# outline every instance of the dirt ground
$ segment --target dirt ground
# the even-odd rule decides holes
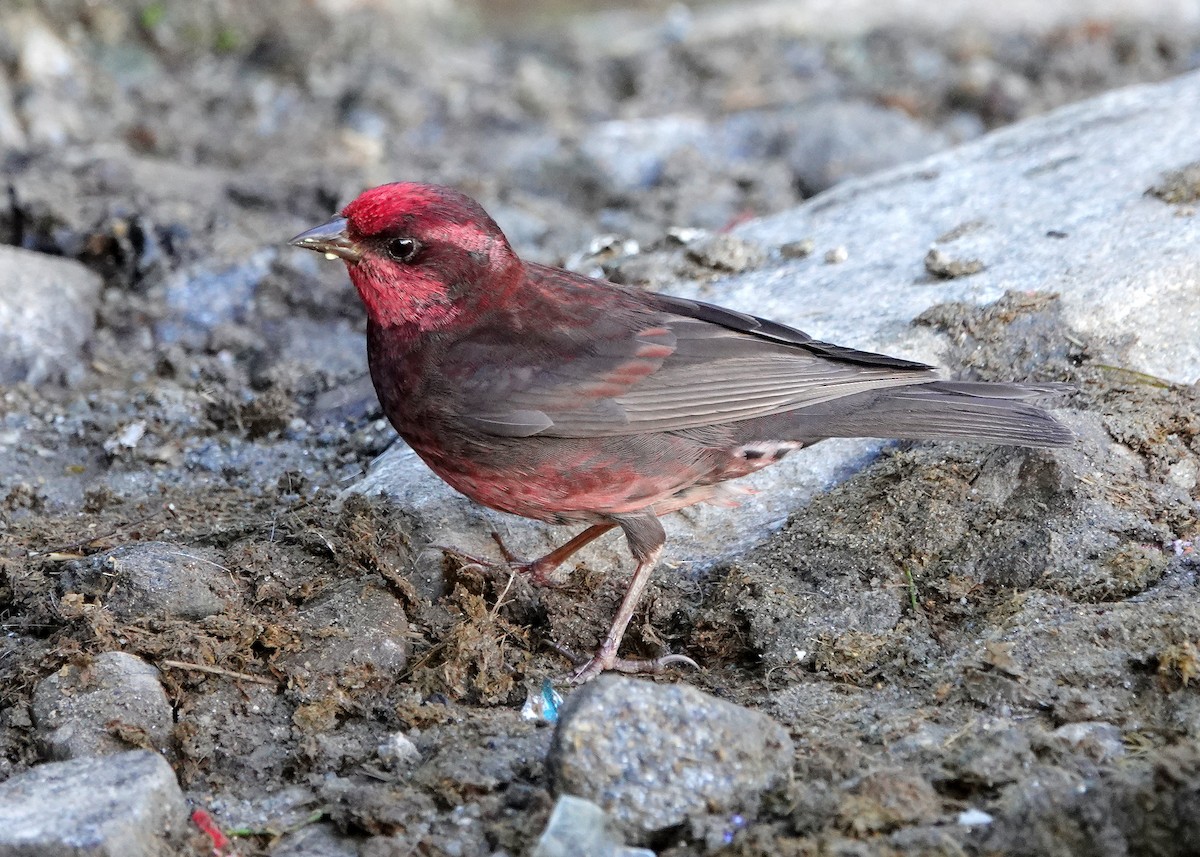
[[[525,853],[544,826],[554,797],[544,764],[551,731],[520,718],[525,695],[568,667],[551,643],[586,652],[603,632],[622,593],[623,576],[580,565],[554,590],[446,563],[435,586],[412,571],[427,541],[413,517],[376,499],[337,498],[393,440],[366,383],[361,309],[340,268],[281,245],[369,185],[402,177],[456,184],[481,198],[528,257],[581,264],[598,235],[635,239],[646,251],[609,269],[613,278],[659,283],[680,265],[668,229],[718,228],[795,204],[814,190],[782,144],[808,103],[858,101],[899,108],[927,131],[958,139],[1126,82],[1162,78],[1196,64],[1200,33],[1133,31],[1093,21],[1038,37],[890,29],[833,41],[746,30],[699,42],[662,32],[659,15],[629,19],[636,50],[535,21],[490,36],[486,17],[434,4],[416,13],[364,2],[343,13],[319,12],[297,0],[242,12],[225,4],[25,4],[1,26],[0,74],[19,99],[54,95],[40,131],[6,150],[0,241],[79,260],[104,278],[95,332],[80,370],[64,383],[4,387],[0,416],[0,780],[44,759],[31,708],[40,679],[114,649],[157,665],[174,714],[168,755],[189,798],[236,832],[241,855],[270,854],[312,828],[365,855]],[[759,550],[693,578],[658,575],[629,631],[630,652],[688,651],[704,669],[669,677],[772,715],[797,743],[792,786],[718,850],[725,854],[1200,854],[1200,604],[1197,600],[1200,391],[1122,369],[1121,343],[1087,343],[1062,325],[1053,295],[1012,295],[992,307],[941,306],[914,321],[948,333],[964,378],[1070,381],[1079,389],[1060,404],[1081,441],[1070,450],[1038,451],[903,443],[810,505]],[[693,145],[620,187],[602,156],[581,157],[580,144],[604,119],[644,120],[681,112],[746,128],[735,157]],[[122,593],[123,550],[148,543],[212,568],[206,595]],[[22,78],[21,45],[37,27],[61,40],[75,66],[50,85]],[[684,828],[648,844],[672,857],[713,850]],[[380,750],[403,732],[422,754],[415,769]],[[104,727],[126,746],[146,746],[147,736],[113,721]],[[955,822],[970,809],[993,817],[985,827]],[[188,847],[208,853],[199,831]]]

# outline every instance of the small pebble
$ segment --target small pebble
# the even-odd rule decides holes
[[[779,251],[782,257],[786,259],[802,259],[811,256],[815,251],[815,242],[811,239],[804,239],[802,240],[788,242],[780,246]]]
[[[993,816],[981,810],[974,808],[970,808],[958,814],[957,820],[957,824],[961,826],[985,826],[990,825],[993,821]]]
[[[931,248],[924,260],[926,270],[935,276],[944,279],[952,279],[979,273],[985,269],[983,262],[977,259],[960,260],[954,259],[937,248]]]

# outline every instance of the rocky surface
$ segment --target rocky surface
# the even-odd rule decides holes
[[[49,381],[78,381],[85,371],[82,350],[92,335],[101,287],[101,278],[81,264],[11,247],[0,247],[0,383],[10,384],[24,382],[36,385]]]
[[[780,3],[610,10],[472,8],[450,0],[22,4],[0,20],[0,280],[0,790],[145,773],[111,805],[74,791],[88,841],[190,854],[520,855],[587,826],[602,849],[650,847],[659,854],[1193,854],[1200,778],[1200,612],[1194,608],[1200,516],[1195,122],[1200,29],[1192,3]],[[671,521],[667,556],[626,636],[631,656],[687,651],[703,669],[588,688],[526,720],[520,710],[570,668],[556,648],[589,651],[615,611],[630,561],[619,538],[603,540],[564,570],[559,589],[444,559],[438,543],[494,556],[493,528],[522,554],[546,549],[568,533],[473,509],[414,462],[393,440],[365,377],[361,310],[339,267],[282,244],[367,186],[399,177],[456,184],[481,199],[526,257],[772,315],[830,340],[933,360],[962,377],[1070,382],[1077,390],[1054,403],[1080,442],[1058,451],[827,441],[763,473],[740,509],[693,510]],[[557,814],[563,759],[550,745],[582,722],[592,722],[612,751],[573,782],[609,813]],[[747,739],[783,729],[796,752],[744,754],[747,805],[728,804],[730,769],[682,756],[719,733]],[[57,788],[37,787],[30,823],[51,835]],[[182,829],[180,791],[216,825]],[[716,718],[690,741],[682,713],[690,703]],[[643,813],[628,847],[608,824]],[[687,802],[722,781],[711,810]],[[699,779],[689,793],[669,777],[676,767]],[[663,739],[636,748],[637,723]],[[36,853],[76,853],[58,837]]]
[[[108,756],[42,764],[0,783],[0,854],[35,857],[166,857],[177,853],[186,835],[187,807],[170,765],[160,755],[143,749]]]
[[[33,694],[32,705],[33,720],[48,756],[54,759],[66,759],[112,753],[138,746],[162,752],[169,749],[173,722],[172,708],[160,683],[158,670],[136,657],[123,652],[112,651],[99,654],[82,666],[70,664],[39,682]]]
[[[147,616],[196,620],[220,613],[234,601],[236,590],[228,571],[205,549],[191,550],[165,542],[144,542],[126,545],[67,565],[60,579],[62,597],[70,600],[95,599],[116,616],[126,620]],[[116,435],[117,445],[128,449],[137,447],[134,434],[126,430]]]
[[[765,716],[706,694],[684,684],[663,685],[606,675],[572,694],[569,703],[562,709],[549,762],[556,791],[592,800],[626,831],[644,840],[689,822],[697,828],[724,827],[717,840],[755,817],[764,796],[786,785],[792,762],[793,746],[785,730]]]

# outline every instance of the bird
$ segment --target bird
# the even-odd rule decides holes
[[[504,562],[539,583],[550,583],[555,570],[581,548],[614,528],[622,531],[636,566],[610,628],[591,657],[580,661],[569,679],[580,684],[606,671],[652,674],[693,660],[679,653],[646,660],[620,657],[621,640],[667,541],[660,517],[698,503],[727,501],[737,489],[729,484],[825,438],[958,439],[1031,447],[1059,447],[1072,443],[1072,432],[1035,401],[1065,385],[953,381],[926,364],[819,341],[800,330],[738,310],[613,283],[519,258],[498,225],[473,198],[447,186],[397,181],[365,190],[329,221],[295,236],[289,243],[342,261],[365,308],[368,368],[383,411],[403,441],[447,484],[482,506],[556,525],[584,527],[578,534],[542,557],[521,561],[501,546]]]

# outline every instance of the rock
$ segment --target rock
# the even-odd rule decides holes
[[[1200,8],[1186,0],[1148,0],[1134,3],[1127,0],[1062,0],[1052,3],[1029,0],[1000,4],[980,4],[974,0],[943,0],[937,3],[881,4],[872,0],[846,0],[833,5],[800,5],[784,0],[769,0],[759,3],[701,7],[694,13],[690,36],[691,40],[718,40],[728,38],[730,33],[762,31],[809,37],[813,35],[850,37],[901,24],[915,32],[946,32],[965,29],[977,32],[1010,33],[1044,32],[1067,27],[1084,20],[1116,21],[1148,28],[1158,25],[1181,29],[1200,23]]]
[[[787,159],[802,186],[812,192],[823,191],[846,179],[918,160],[944,148],[948,142],[942,134],[927,128],[900,111],[862,102],[838,101],[804,107],[802,120],[794,130]]]
[[[80,100],[93,69],[85,70],[70,46],[54,32],[50,25],[34,14],[13,16],[5,22],[10,33],[20,44],[15,80],[21,86],[17,106],[29,146],[41,149],[58,147],[70,141],[87,139],[89,128]]]
[[[1099,763],[1105,763],[1124,755],[1126,750],[1121,730],[1115,724],[1098,721],[1065,724],[1051,733],[1065,748],[1083,753]]]
[[[914,164],[843,184],[796,209],[743,226],[734,233],[776,247],[804,236],[819,245],[849,244],[850,258],[834,271],[796,261],[729,281],[720,299],[797,326],[822,339],[861,347],[893,349],[920,359],[936,360],[939,346],[906,326],[929,305],[949,301],[989,304],[1008,290],[1048,290],[1062,294],[1067,324],[1099,341],[1136,337],[1126,368],[1189,384],[1200,377],[1200,340],[1180,333],[1200,329],[1200,302],[1187,299],[1200,277],[1200,258],[1190,251],[1200,238],[1200,218],[1178,216],[1169,204],[1144,194],[1167,174],[1195,161],[1196,128],[1174,108],[1200,94],[1200,71],[1160,84],[1125,88],[1014,125]],[[966,278],[928,284],[922,262],[933,243],[955,258],[987,260],[987,269]]]
[[[145,749],[100,757],[39,765],[0,784],[0,857],[168,857],[180,853],[180,840],[187,826],[187,809],[173,771],[162,757]]]
[[[120,618],[127,620],[148,616],[196,620],[222,612],[227,601],[236,598],[236,593],[228,573],[218,561],[219,557],[206,549],[161,542],[143,542],[124,546],[69,565],[61,579],[62,590],[101,597],[104,605]]]
[[[37,385],[50,381],[74,381],[86,371],[80,352],[93,333],[101,286],[100,278],[78,262],[6,246],[0,246],[0,384],[24,382]]]
[[[752,242],[743,240],[725,233],[717,233],[705,236],[689,244],[687,248],[687,256],[693,261],[706,268],[732,273],[738,273],[759,267],[766,259],[766,254],[763,248]]]
[[[39,89],[28,94],[20,100],[19,111],[25,126],[30,148],[47,149],[60,147],[67,143],[84,139],[87,132],[86,118],[76,102],[69,100],[56,91]]]
[[[985,268],[983,261],[976,259],[954,259],[936,247],[930,249],[925,258],[925,266],[927,271],[936,277],[948,279],[976,274]]]
[[[366,691],[389,688],[402,674],[408,658],[408,626],[403,608],[391,594],[376,585],[348,581],[333,588],[302,608],[300,620],[304,641],[301,650],[282,659],[296,695],[304,704],[297,714],[298,722],[314,729],[336,715],[340,699],[349,691],[358,701]]]
[[[36,86],[46,86],[73,77],[77,74],[77,64],[68,46],[47,27],[39,23],[31,23],[25,29],[19,55],[18,68],[19,79],[26,84]]]
[[[699,823],[710,817],[755,813],[764,794],[784,784],[792,763],[793,745],[784,729],[764,715],[718,699],[686,685],[666,685],[612,676],[604,676],[574,692],[562,709],[549,760],[556,791],[589,799],[603,808],[626,833],[641,837],[690,821]]]
[[[378,747],[377,755],[381,764],[386,770],[394,770],[413,767],[421,761],[421,754],[419,750],[409,737],[403,732],[394,732],[387,735],[385,739]]]
[[[177,734],[181,762],[202,770],[216,781],[234,783],[254,794],[268,794],[284,777],[284,772],[294,761],[294,745],[289,742],[294,733],[293,716],[296,708],[275,687],[231,681],[225,677],[212,677],[200,691],[184,695],[179,705]],[[228,812],[222,811],[222,818],[228,817]]]
[[[1200,98],[1200,71],[1160,84],[1123,89],[1011,126],[913,165],[846,182],[791,211],[738,227],[733,234],[775,249],[804,238],[818,248],[846,247],[842,264],[824,265],[820,255],[787,259],[716,283],[679,283],[670,292],[714,302],[793,325],[824,341],[936,363],[949,344],[949,338],[910,322],[934,305],[957,301],[978,306],[998,300],[1007,290],[1051,290],[1062,294],[1064,322],[1097,343],[1132,341],[1122,367],[1189,384],[1200,376],[1199,302],[1193,299],[1200,277],[1200,217],[1180,217],[1172,206],[1144,193],[1167,173],[1196,161],[1197,130],[1178,106]],[[740,482],[758,493],[737,510],[701,506],[663,520],[669,536],[664,563],[716,563],[760,542],[817,494],[873,459],[880,443],[868,440],[827,440]],[[564,542],[575,530],[551,528],[478,508],[432,475],[412,452],[400,443],[380,458],[351,492],[387,494],[416,516],[430,540],[480,555],[495,555],[488,532],[499,531],[512,551],[534,557]],[[954,259],[987,259],[987,268],[968,277],[932,281],[923,262],[933,243]],[[610,535],[581,552],[578,559],[600,569],[630,568],[623,540]]]
[[[1035,757],[1030,746],[1030,737],[1007,718],[986,719],[980,718],[979,722],[957,742],[945,760],[946,768],[962,783],[991,788],[1020,780],[1023,773],[1033,765]]]
[[[50,758],[59,760],[116,753],[127,750],[133,745],[163,751],[170,742],[173,719],[172,707],[160,683],[158,670],[134,655],[116,651],[99,654],[86,666],[68,665],[39,682],[34,692],[32,710],[40,741],[47,747]]]

